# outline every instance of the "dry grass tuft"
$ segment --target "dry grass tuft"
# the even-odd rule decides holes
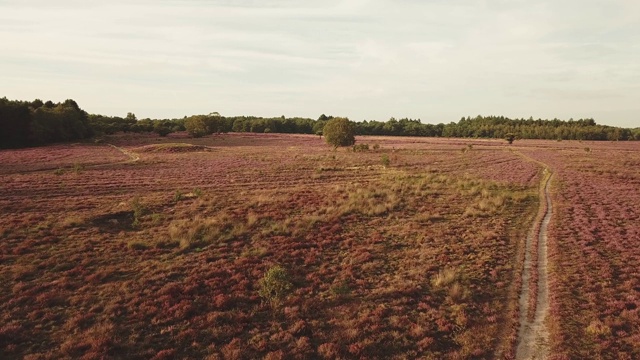
[[[441,288],[446,287],[451,284],[455,281],[457,277],[457,273],[455,269],[450,268],[446,268],[439,271],[439,273],[433,277],[431,281],[432,285],[436,288]]]
[[[208,218],[197,217],[192,220],[177,220],[170,224],[167,230],[170,239],[179,242],[181,249],[202,248],[213,243],[220,242],[225,242],[232,239],[239,238],[247,234],[248,229],[245,223],[234,219],[226,215],[220,215],[216,217]]]
[[[596,336],[607,336],[611,335],[611,328],[598,319],[594,320],[593,320],[585,330],[585,333],[589,335]]]

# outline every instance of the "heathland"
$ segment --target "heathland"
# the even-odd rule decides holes
[[[548,234],[548,348],[556,358],[639,358],[640,252],[637,246],[640,234],[640,142],[610,142],[517,140],[512,146],[501,140],[357,136],[358,147],[333,150],[317,135],[230,133],[192,138],[182,131],[164,136],[137,134],[105,135],[100,142],[71,143],[0,151],[0,352],[3,358],[53,359],[64,358],[222,358],[298,358],[514,358],[521,324],[519,296],[526,287],[536,299],[537,276],[522,281],[526,253],[535,258],[537,251],[524,245],[541,209],[540,183],[552,172],[550,191],[553,208]]]

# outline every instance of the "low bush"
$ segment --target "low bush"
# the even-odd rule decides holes
[[[290,292],[293,286],[285,269],[279,265],[275,265],[270,268],[267,271],[259,282],[259,295],[273,306],[278,306],[286,297]]]
[[[369,150],[369,145],[367,144],[357,144],[353,145],[353,151],[356,152],[364,152]]]
[[[389,166],[390,164],[390,160],[387,154],[383,154],[381,158],[382,164],[385,168]]]

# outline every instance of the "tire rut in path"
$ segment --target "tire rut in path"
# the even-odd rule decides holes
[[[547,266],[547,228],[553,212],[553,206],[549,190],[552,175],[545,165],[545,173],[541,185],[541,199],[544,199],[546,205],[543,217],[536,219],[526,241],[526,247],[524,267],[522,278],[522,287],[519,300],[519,318],[520,322],[515,360],[536,359],[546,359],[549,354],[549,333],[545,321],[548,313],[549,303],[549,292]],[[531,292],[530,294],[529,287],[533,271],[537,273],[537,292],[535,302],[536,306],[533,318],[530,320],[528,316]],[[538,225],[540,229],[537,233],[537,266],[532,269],[532,246]]]

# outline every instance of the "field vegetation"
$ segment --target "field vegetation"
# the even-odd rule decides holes
[[[227,134],[191,138],[181,132],[163,137],[123,134],[106,137],[104,142],[2,151],[0,199],[0,317],[0,350],[5,358],[55,359],[60,358],[300,358],[492,358],[495,354],[512,355],[518,324],[517,300],[525,234],[537,211],[540,165],[523,160],[502,141],[367,137],[357,141],[377,145],[354,152],[351,148],[331,149],[317,135]]]
[[[553,198],[556,210],[550,226],[549,238],[551,311],[552,351],[557,358],[612,359],[640,359],[640,297],[640,225],[640,154],[638,146],[631,143],[540,143],[525,153],[548,164],[555,170]]]
[[[534,316],[538,279],[535,271],[526,285],[522,279],[526,237],[544,209],[539,186],[550,170],[553,211],[548,233],[549,333],[549,353],[553,359],[595,358],[630,359],[640,358],[640,284],[639,221],[640,157],[637,143],[570,141],[483,140],[357,136],[355,146],[335,149],[317,135],[231,133],[214,133],[196,138],[180,131],[163,136],[130,133],[107,135],[100,141],[0,151],[0,353],[3,359],[114,358],[141,359],[197,358],[220,359],[266,358],[271,359],[355,358],[493,359],[514,358],[520,319],[519,297],[522,287],[529,289],[528,319]],[[534,269],[538,264],[536,239],[530,250]]]

